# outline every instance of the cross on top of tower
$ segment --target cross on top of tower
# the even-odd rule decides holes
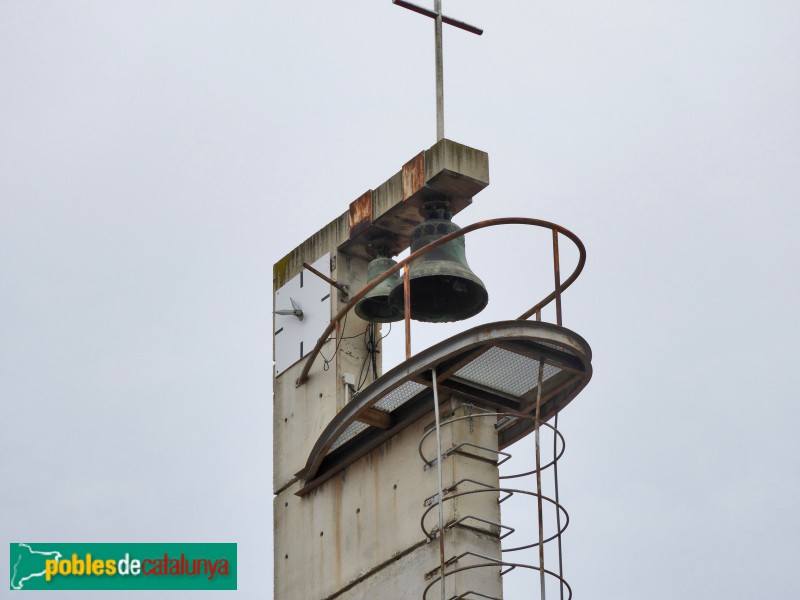
[[[413,11],[433,19],[435,23],[435,54],[436,76],[436,104],[437,126],[437,141],[444,139],[443,63],[442,35],[442,24],[444,23],[478,35],[482,35],[482,29],[443,15],[441,7],[441,0],[434,0],[434,11],[427,9],[403,0],[392,0],[394,4]]]

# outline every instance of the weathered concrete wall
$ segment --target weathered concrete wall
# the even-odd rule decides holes
[[[305,496],[300,498],[294,494],[300,486],[296,484],[276,496],[274,505],[276,552],[280,547],[284,553],[276,558],[275,598],[286,600],[297,598],[320,599],[330,597],[347,585],[355,582],[378,566],[424,542],[425,538],[419,524],[423,499],[435,493],[437,484],[435,471],[424,471],[415,450],[424,423],[420,421],[416,426],[410,427]]]
[[[433,420],[433,411],[333,477],[301,498],[295,494],[304,484],[298,477],[318,436],[348,400],[345,375],[358,376],[367,353],[361,335],[367,325],[351,311],[343,330],[336,330],[339,348],[333,339],[325,343],[322,354],[333,361],[327,369],[321,356],[316,360],[304,385],[295,385],[306,359],[299,361],[274,379],[273,459],[275,582],[274,597],[278,600],[313,600],[370,598],[417,599],[439,573],[439,543],[427,540],[420,525],[426,501],[437,493],[437,468],[425,468],[417,452],[417,443]],[[369,222],[359,223],[359,232],[371,232],[370,227],[414,227],[409,220],[426,194],[453,191],[463,209],[471,200],[471,196],[488,184],[488,157],[484,153],[444,140],[411,161],[400,172],[364,196],[359,206],[369,213]],[[330,276],[356,293],[366,283],[367,243],[351,234],[351,212],[343,214],[274,264],[274,286],[276,290],[301,271],[303,262],[311,263],[329,251],[335,260]],[[445,532],[447,560],[469,549],[487,556],[500,556],[497,528],[478,519],[498,522],[497,495],[482,493],[462,497],[444,504],[446,524],[452,524],[467,516],[477,516]],[[492,420],[463,421],[442,430],[445,450],[465,440],[489,448],[488,452],[466,447],[443,460],[443,480],[446,488],[467,477],[496,486],[498,477],[491,448],[497,444]],[[499,570],[480,569],[447,578],[448,590],[473,590],[500,598]],[[444,414],[463,414],[466,409],[456,398],[443,399]],[[332,289],[332,317],[347,301]],[[462,483],[457,490],[470,489],[470,484]],[[435,509],[428,518],[436,520]],[[417,188],[424,181],[425,191]]]
[[[379,597],[421,598],[421,591],[437,576],[440,562],[438,541],[428,543],[421,526],[426,500],[437,495],[438,477],[436,465],[426,468],[417,451],[418,444],[433,418],[431,413],[305,496],[297,497],[298,482],[276,496],[274,508],[276,549],[275,566],[276,579],[275,598],[320,600],[335,597],[343,589],[371,589],[377,583],[403,590],[404,595]],[[482,492],[462,496],[444,503],[445,541],[445,559],[449,560],[469,550],[487,556],[500,558],[498,529],[484,521],[500,522],[496,493]],[[494,487],[498,486],[496,443],[495,420],[477,418],[442,428],[442,447],[445,452],[465,442],[489,448],[489,452],[470,446],[462,446],[443,461],[443,485],[446,489],[467,478]],[[500,597],[499,569],[468,570],[448,579],[448,588],[461,593],[470,589]],[[447,414],[465,415],[472,411],[454,398],[441,409]],[[425,519],[428,531],[437,529],[438,513],[434,506]],[[472,482],[461,482],[456,492],[483,489]],[[400,560],[414,565],[413,570],[397,571],[393,563]],[[426,438],[425,451],[433,439],[431,456],[435,456],[435,434]],[[462,521],[461,527],[447,528],[458,521]],[[460,561],[461,565],[470,563],[468,558]]]
[[[337,360],[326,370],[322,357],[317,358],[309,374],[309,380],[299,387],[295,384],[307,359],[298,362],[273,380],[273,488],[276,492],[294,481],[296,473],[303,468],[309,451],[324,428],[346,402],[347,395],[342,378],[345,372],[357,372],[367,354],[361,338],[341,339]],[[347,213],[343,215],[309,238],[274,266],[274,290],[278,289],[303,269],[303,262],[312,263],[328,252],[334,258],[331,277],[338,282],[348,284],[351,289],[359,290],[366,282],[366,260],[338,253],[337,248],[349,235]],[[363,332],[367,324],[352,313],[348,316],[344,332],[337,328],[334,333],[337,339]],[[331,286],[331,318],[347,303],[337,290]],[[336,342],[332,339],[323,346],[322,355],[329,359],[333,358]]]

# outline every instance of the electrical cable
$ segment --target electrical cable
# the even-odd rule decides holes
[[[347,314],[345,314],[341,327],[342,335],[337,342],[333,353],[331,359],[327,359],[324,355],[320,349],[320,355],[323,360],[323,371],[328,371],[331,363],[338,352],[341,342],[345,339],[350,339],[354,337],[358,337],[359,334],[345,338],[343,335],[346,328]],[[335,338],[328,338],[327,342]]]

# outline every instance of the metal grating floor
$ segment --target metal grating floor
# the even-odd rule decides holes
[[[385,396],[373,405],[373,408],[387,412],[392,412],[407,402],[427,387],[414,381],[408,381],[403,384]]]
[[[522,396],[529,392],[537,386],[538,379],[539,361],[499,347],[493,347],[457,371],[455,375],[460,378],[488,388],[494,389],[511,395]],[[561,369],[553,365],[545,364],[543,379],[545,381],[561,372]]]
[[[332,446],[331,452],[354,438],[365,430],[369,428],[368,424],[359,421],[355,421],[350,424]]]

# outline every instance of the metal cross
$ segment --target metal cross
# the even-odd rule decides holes
[[[483,30],[463,22],[442,15],[441,0],[434,0],[434,10],[432,11],[403,0],[391,0],[395,4],[431,18],[435,20],[435,55],[436,77],[436,104],[437,126],[437,141],[444,139],[443,57],[442,42],[442,24],[445,23],[478,35],[482,35]]]

